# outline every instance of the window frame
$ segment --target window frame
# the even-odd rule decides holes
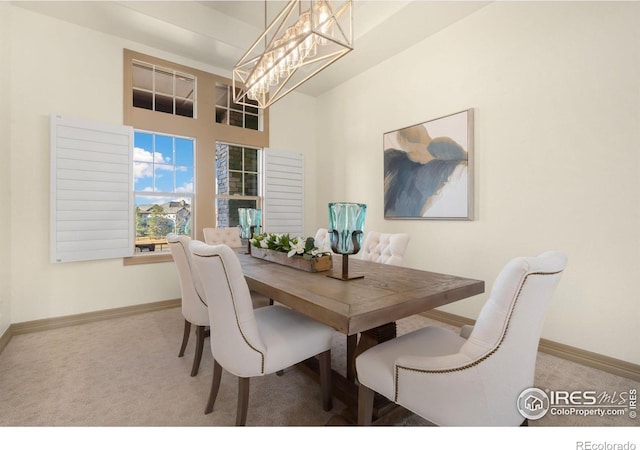
[[[220,83],[216,83],[216,102],[215,109],[216,123],[225,124],[231,126],[247,129],[252,129],[260,131],[264,128],[263,119],[263,114],[257,106],[257,101],[255,101],[255,106],[251,106],[244,104],[238,104],[233,102],[234,97],[232,85]],[[242,125],[231,125],[231,119],[232,113],[239,114],[242,120]],[[258,129],[247,127],[248,117],[252,117],[256,119]],[[222,86],[226,86],[226,92],[223,96],[226,101],[224,105],[219,102],[220,91]],[[223,121],[219,121],[219,114],[221,110],[225,113],[225,118]]]
[[[165,67],[155,64],[151,64],[141,60],[134,60],[132,63],[132,90],[133,100],[135,101],[135,92],[146,93],[150,94],[151,98],[151,108],[143,108],[172,115],[179,115],[185,117],[195,118],[197,109],[196,105],[197,91],[197,77],[192,74]],[[136,66],[150,70],[151,76],[151,84],[150,89],[142,86],[136,86],[134,82]],[[183,78],[192,80],[193,84],[193,88],[191,93],[193,98],[184,97],[177,94],[177,78]],[[159,72],[171,77],[171,93],[165,92],[159,89],[157,85]],[[178,114],[178,100],[186,101],[191,103],[191,115]],[[162,110],[157,108],[159,97],[170,99],[172,112]]]
[[[152,139],[152,153],[156,153],[157,149],[157,136],[172,139],[171,146],[172,164],[161,164],[172,167],[172,178],[171,182],[173,189],[172,191],[164,191],[158,188],[156,180],[158,167],[153,156],[151,162],[136,160],[134,153],[133,160],[134,173],[136,169],[136,163],[146,163],[151,164],[152,172],[152,191],[136,189],[136,183],[135,178],[133,187],[134,203],[136,210],[136,229],[135,234],[136,248],[138,245],[138,232],[137,203],[138,197],[156,198],[160,201],[153,203],[157,205],[161,204],[162,200],[169,199],[169,201],[178,200],[179,198],[188,199],[190,220],[194,221],[194,213],[193,208],[195,192],[194,190],[188,192],[176,190],[178,187],[176,178],[178,169],[182,167],[191,169],[192,173],[192,182],[195,190],[195,169],[197,148],[195,139],[188,136],[183,136],[173,135],[145,130],[134,129],[134,147],[136,142],[136,133],[151,135]],[[192,165],[188,166],[183,164],[179,164],[176,159],[177,143],[178,139],[192,141]],[[189,236],[193,238],[194,234],[192,229]],[[134,249],[134,255],[138,255],[137,249]],[[160,250],[163,251],[169,251],[168,247]]]
[[[264,174],[263,157],[264,148],[256,148],[258,147],[225,142],[216,142],[216,154],[218,145],[225,145],[231,147],[241,147],[243,151],[242,162],[242,170],[231,169],[229,158],[226,162],[226,172],[229,173],[233,172],[242,174],[243,186],[243,194],[223,194],[219,192],[217,188],[218,184],[218,180],[216,176],[216,186],[215,206],[217,211],[217,201],[221,199],[226,200],[240,200],[255,201],[256,203],[255,208],[261,209],[263,204],[263,197],[260,195],[247,195],[245,187],[245,174],[256,174],[258,191],[261,191]],[[255,171],[246,170],[245,161],[245,155],[244,151],[247,149],[255,150],[258,152],[257,159],[257,170]],[[216,175],[218,170],[217,161],[216,162]],[[216,217],[216,226],[218,223],[218,217]]]
[[[216,187],[215,150],[216,142],[223,142],[245,147],[250,147],[263,149],[269,147],[269,109],[262,112],[263,131],[248,129],[217,123],[215,118],[216,102],[216,83],[232,85],[232,80],[212,73],[127,49],[123,49],[123,123],[141,131],[193,138],[196,146],[193,201],[192,206],[192,227],[196,239],[204,240],[203,228],[214,227],[217,222],[215,215],[216,201]],[[133,60],[155,65],[195,76],[197,89],[194,101],[194,117],[180,116],[133,106]],[[173,261],[170,254],[150,254],[146,252],[122,259],[125,265]]]

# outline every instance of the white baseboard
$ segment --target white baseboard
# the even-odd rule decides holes
[[[545,339],[540,339],[539,346],[539,351],[586,366],[636,381],[640,381],[640,365],[635,364],[578,348]],[[424,316],[445,323],[456,326],[469,325],[473,325],[475,321],[465,317],[437,310],[433,310],[421,314]]]
[[[12,324],[0,338],[0,353],[4,349],[14,335],[41,331],[137,314],[161,310],[180,306],[180,299],[174,299],[145,304],[47,319],[37,320]],[[636,381],[640,381],[640,365],[635,364],[578,348],[559,343],[545,339],[540,339],[539,351],[564,359]],[[475,321],[465,317],[437,310],[433,310],[422,314],[426,317],[456,326],[473,325]]]
[[[180,306],[182,300],[178,299],[169,300],[118,308],[59,317],[24,322],[11,324],[7,330],[0,338],[0,353],[4,349],[14,335],[43,331],[58,328],[103,320],[156,311]]]

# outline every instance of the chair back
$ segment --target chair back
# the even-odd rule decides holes
[[[315,246],[319,249],[325,252],[332,252],[331,245],[331,237],[328,232],[328,229],[324,228],[319,228],[316,233],[314,238]]]
[[[519,257],[508,262],[496,279],[489,298],[481,310],[475,325],[466,343],[461,348],[459,352],[478,362],[475,366],[483,382],[485,393],[489,403],[490,414],[494,417],[504,416],[495,423],[509,423],[521,418],[516,411],[514,401],[523,390],[533,386],[538,345],[545,317],[554,291],[567,264],[567,256],[561,251],[550,251],[535,257]]]
[[[217,245],[224,244],[230,247],[242,247],[243,245],[240,236],[238,227],[232,227],[230,228],[203,228],[204,239],[206,244],[211,245]]]
[[[410,237],[407,233],[397,233],[393,234],[374,231],[369,231],[366,235],[362,246],[361,259],[380,263],[400,266],[404,265],[404,258]]]
[[[213,246],[193,241],[190,246],[195,267],[201,278],[209,311],[211,351],[214,359],[229,372],[239,377],[249,377],[263,374],[266,350],[259,333],[249,290],[238,257],[231,248],[224,244]]]
[[[209,318],[207,308],[204,297],[204,290],[198,276],[194,269],[189,248],[191,241],[190,237],[186,236],[169,233],[166,238],[178,272],[182,299],[181,303],[182,313],[185,319],[194,325],[205,326],[209,324]]]

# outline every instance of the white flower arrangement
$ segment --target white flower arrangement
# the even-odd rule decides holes
[[[318,248],[315,244],[315,240],[310,237],[305,239],[301,237],[292,237],[288,234],[272,233],[263,233],[254,236],[251,240],[251,245],[258,248],[268,249],[279,252],[287,253],[288,258],[297,255],[308,259],[318,257],[325,255],[330,255],[330,252]]]

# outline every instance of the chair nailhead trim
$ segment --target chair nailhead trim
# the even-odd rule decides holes
[[[176,242],[181,245],[182,248],[185,253],[185,258],[189,267],[189,271],[191,272],[192,271],[191,264],[188,257],[187,256],[187,252],[191,251],[187,247],[186,249],[183,240],[179,239]],[[196,295],[201,302],[206,308],[207,304],[207,303],[203,300],[196,288],[194,286],[194,290]],[[193,279],[193,274],[192,277]]]
[[[451,373],[466,370],[475,367],[487,359],[499,349],[503,342],[507,332],[513,311],[526,282],[529,276],[534,275],[555,275],[562,272],[561,271],[547,273],[543,272],[538,272],[527,274],[524,278],[518,290],[516,297],[512,303],[508,316],[506,324],[499,341],[497,345],[487,353],[472,362],[462,366],[445,369],[431,370],[419,369],[401,366],[396,366],[395,375],[395,389],[394,402],[397,402],[398,398],[399,384],[399,373],[400,369],[414,372],[423,373],[438,374]]]
[[[224,262],[220,255],[211,255],[214,257],[220,258],[225,275],[226,280],[232,297],[232,301],[234,306],[234,312],[237,326],[244,341],[251,349],[260,354],[261,358],[261,371],[264,375],[265,367],[265,358],[264,353],[255,348],[248,340],[243,332],[238,319],[235,298],[233,290],[230,283],[225,263]]]

